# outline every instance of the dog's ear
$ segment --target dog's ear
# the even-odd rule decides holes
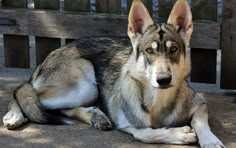
[[[134,0],[130,9],[128,20],[128,35],[131,40],[132,43],[134,43],[134,41],[142,35],[149,25],[152,25],[153,23],[152,19],[147,9],[143,3],[142,4],[141,0]]]
[[[193,31],[192,16],[192,15],[189,4],[188,4],[187,0],[177,0],[174,6],[173,7],[167,22],[168,24],[172,24],[175,28],[176,30],[181,36],[184,40],[187,48],[189,45],[190,39]]]

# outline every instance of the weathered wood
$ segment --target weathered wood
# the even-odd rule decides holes
[[[5,62],[5,66],[8,67],[29,68],[30,64],[29,51],[29,37],[27,36],[11,35],[5,34],[3,35],[4,45]],[[19,1],[11,0],[6,0],[2,1],[2,7],[9,8],[26,8],[27,6],[27,0],[17,0]]]
[[[76,0],[65,0],[64,3],[64,10],[69,11],[73,11],[86,12],[90,12],[90,0],[84,0],[80,1]],[[73,39],[67,39],[65,40],[66,44],[67,44],[75,40]]]
[[[2,2],[2,7],[5,8],[27,8],[27,0],[4,0],[0,1]]]
[[[96,0],[96,12],[99,13],[105,13],[120,14],[121,12],[121,0]]]
[[[192,0],[191,5],[192,3],[192,7],[191,10],[193,15],[193,19],[196,20],[208,20],[217,21],[217,0]]]
[[[235,10],[236,5],[236,1],[234,0],[224,0],[223,3],[223,10],[222,33],[222,43],[221,62],[221,88],[228,89],[236,89],[236,76],[235,78],[236,70],[236,23],[236,8]]]
[[[40,37],[36,36],[35,38],[36,50],[36,63],[37,65],[40,64],[51,51],[59,47],[60,47],[61,40],[56,38]],[[59,10],[59,0],[34,0],[35,4],[35,9],[48,9]],[[41,20],[41,23],[45,24],[48,22],[46,21]],[[57,25],[56,21],[55,20],[54,25]],[[47,28],[43,28],[46,30],[47,30]]]
[[[217,52],[216,48],[211,48],[214,50],[205,50],[198,48],[192,48],[191,51],[191,59],[192,67],[191,78],[192,82],[211,83],[216,83],[216,68]],[[217,0],[195,0],[193,1],[192,2],[192,11],[193,19],[196,20],[200,19],[203,20],[209,20],[216,21],[217,19]],[[202,41],[200,41],[199,44],[202,44]],[[213,28],[209,28],[210,31]],[[200,35],[199,38],[203,38]],[[208,31],[204,32],[207,33]]]
[[[58,10],[60,6],[59,7],[59,3],[60,5],[59,0],[34,0],[34,8],[37,9],[47,9],[54,10]]]
[[[23,35],[32,35],[44,37],[73,38],[77,39],[79,38],[91,36],[127,36],[127,17],[118,15],[95,15],[75,13],[63,12],[52,11],[34,10],[28,10],[18,9],[16,10],[0,9],[0,17],[8,17],[16,20],[18,26],[0,26],[0,33],[14,34]],[[220,49],[220,24],[215,22],[205,21],[196,22],[194,24],[194,30],[190,46],[195,48]]]
[[[121,0],[110,0],[108,1],[109,3],[109,9],[108,13],[119,14],[121,13]]]
[[[86,12],[90,12],[90,0],[64,0],[64,10],[69,11],[79,11]]]
[[[167,18],[168,17],[173,6],[176,0],[159,0],[159,6],[158,4],[159,12],[159,17],[166,17]]]
[[[153,1],[151,0],[142,0],[142,1],[147,8],[151,16],[152,16],[153,12]],[[129,11],[132,4],[133,0],[127,0],[127,14],[129,14]]]
[[[190,45],[192,47],[202,48],[209,49],[220,49],[221,43],[220,45],[221,37],[221,28],[220,24],[215,22],[209,21],[194,21],[194,26],[193,24],[194,30],[193,28],[193,33]]]

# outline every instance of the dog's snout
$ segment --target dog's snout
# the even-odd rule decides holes
[[[170,83],[172,79],[172,77],[170,73],[163,72],[159,72],[161,73],[158,73],[156,80],[158,84],[162,87],[168,86]]]

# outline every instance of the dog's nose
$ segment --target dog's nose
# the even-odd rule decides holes
[[[156,80],[158,84],[162,87],[168,86],[170,83],[172,79],[172,78],[171,74],[165,72],[161,72],[159,73],[158,74]]]

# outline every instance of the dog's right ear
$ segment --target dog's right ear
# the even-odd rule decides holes
[[[142,4],[141,0],[134,0],[130,9],[128,20],[128,35],[132,43],[134,43],[144,32],[147,28],[148,26],[153,25],[153,22],[151,17],[147,9],[143,3]]]

